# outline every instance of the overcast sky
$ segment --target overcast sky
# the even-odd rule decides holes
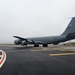
[[[75,16],[75,0],[0,0],[0,43],[13,43],[14,39],[13,36],[16,35],[26,38],[24,37],[31,37],[44,36],[48,36],[59,35],[64,31],[71,19],[68,19],[66,18],[73,17]]]

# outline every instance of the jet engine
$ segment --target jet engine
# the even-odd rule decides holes
[[[26,41],[22,41],[21,44],[22,45],[27,45],[27,42]]]
[[[22,42],[23,41],[19,39],[17,40],[16,40],[13,42],[17,45],[21,44]]]

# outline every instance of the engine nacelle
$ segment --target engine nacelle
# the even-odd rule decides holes
[[[13,42],[17,45],[21,44],[22,42],[23,41],[19,39],[17,40],[16,40]]]
[[[22,41],[21,44],[22,45],[27,45],[27,42],[26,41]]]

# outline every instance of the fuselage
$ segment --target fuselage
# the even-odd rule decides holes
[[[39,43],[38,44],[41,44],[39,42],[41,41],[42,43],[47,44],[58,44],[58,43],[70,40],[71,39],[66,38],[66,36],[62,35],[58,36],[54,36],[42,37],[29,38],[26,38],[34,41]],[[32,44],[33,44],[33,43],[32,42]]]

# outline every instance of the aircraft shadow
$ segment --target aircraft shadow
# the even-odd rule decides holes
[[[29,46],[25,47],[13,47],[17,50],[20,50],[23,49],[21,50],[25,49],[23,50],[27,49],[35,48],[32,46]]]

